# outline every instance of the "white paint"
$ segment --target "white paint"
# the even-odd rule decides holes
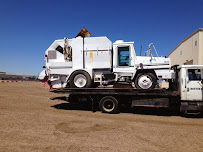
[[[77,38],[56,40],[51,45],[45,52],[45,55],[48,55],[48,51],[56,51],[56,59],[48,59],[46,56],[45,59],[46,69],[40,74],[39,78],[42,79],[46,76],[48,76],[50,81],[53,82],[53,89],[55,85],[57,88],[64,87],[65,81],[67,81],[70,76],[74,71],[78,70],[82,70],[87,71],[90,75],[92,80],[94,77],[94,70],[113,70],[113,73],[118,76],[118,80],[126,80],[121,77],[130,77],[132,80],[137,70],[142,69],[150,69],[155,70],[155,73],[163,79],[171,79],[173,71],[170,70],[170,59],[161,57],[157,58],[153,57],[140,57],[136,55],[134,48],[134,42],[124,42],[123,40],[119,40],[112,44],[112,42],[106,37],[90,37],[86,38],[78,37]],[[121,46],[129,46],[129,66],[118,66],[118,52],[117,48]],[[64,45],[67,47],[68,44],[72,49],[72,61],[65,60],[64,54],[60,53],[55,49],[60,45],[64,50]],[[51,79],[52,76],[59,76],[56,82],[56,80]],[[61,80],[62,77],[66,77],[65,79]],[[141,68],[140,64],[144,65]],[[111,57],[113,52],[113,58]],[[66,41],[66,43],[63,42]]]

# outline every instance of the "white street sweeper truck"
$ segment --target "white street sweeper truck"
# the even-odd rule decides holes
[[[143,89],[150,89],[155,88],[158,79],[163,80],[171,80],[175,75],[171,67],[170,59],[162,57],[153,57],[150,45],[148,50],[149,56],[136,56],[134,46],[134,42],[124,42],[123,40],[119,40],[113,43],[106,37],[90,37],[89,38],[90,34],[84,27],[75,38],[70,39],[66,38],[54,41],[51,45],[45,52],[45,63],[44,70],[40,73],[39,77],[47,88],[62,88],[66,87],[75,88],[86,88],[93,87],[101,85],[105,85],[114,84],[120,82],[130,83],[133,87]]]

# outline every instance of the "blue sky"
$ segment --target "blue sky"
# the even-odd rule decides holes
[[[0,0],[0,71],[4,71],[8,73],[32,74],[36,75],[42,71],[42,67],[44,64],[44,53],[54,40],[66,37],[71,38],[75,37],[80,30],[84,27],[93,35],[90,36],[106,36],[113,42],[121,39],[125,41],[134,41],[137,55],[140,55],[140,47],[142,44],[142,56],[145,52],[149,43],[153,42],[158,52],[159,56],[166,56],[186,37],[199,28],[203,28],[203,0],[127,0],[123,1],[99,0],[89,0],[85,1],[75,0],[6,0]]]

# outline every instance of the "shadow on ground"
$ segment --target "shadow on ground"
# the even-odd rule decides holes
[[[119,113],[125,113],[138,114],[149,115],[166,116],[179,115],[177,114],[172,114],[165,109],[148,108],[132,108],[129,106],[121,106],[119,109]],[[57,109],[64,110],[71,110],[88,111],[92,111],[97,112],[95,111],[100,111],[99,107],[96,105],[94,106],[94,110],[92,110],[92,104],[90,103],[81,103],[77,102],[79,103],[62,103],[51,106]]]
[[[202,115],[190,114],[192,115],[182,115],[177,111],[171,111],[167,108],[160,108],[142,107],[136,107],[132,108],[131,105],[120,105],[119,109],[119,113],[129,113],[134,114],[149,115],[166,116],[179,116],[187,118],[203,118]],[[66,110],[73,110],[90,111],[94,111],[92,112],[100,111],[98,103],[93,106],[91,101],[87,101],[85,102],[70,102],[57,104],[52,106],[53,107],[57,109]],[[59,97],[51,98],[51,100],[58,100],[67,101],[67,97],[63,96],[65,97]]]
[[[66,110],[78,110],[87,111],[91,111],[92,108],[90,104],[84,103],[60,103],[62,104],[58,104],[51,106],[57,109]]]

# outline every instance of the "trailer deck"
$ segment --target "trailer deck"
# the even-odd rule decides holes
[[[177,94],[175,92],[166,90],[167,89],[150,89],[146,90],[142,89],[128,88],[63,88],[61,89],[51,90],[50,92],[61,94],[85,94],[92,95],[96,94],[101,95],[137,95],[142,96],[146,95],[155,96],[177,96]]]

